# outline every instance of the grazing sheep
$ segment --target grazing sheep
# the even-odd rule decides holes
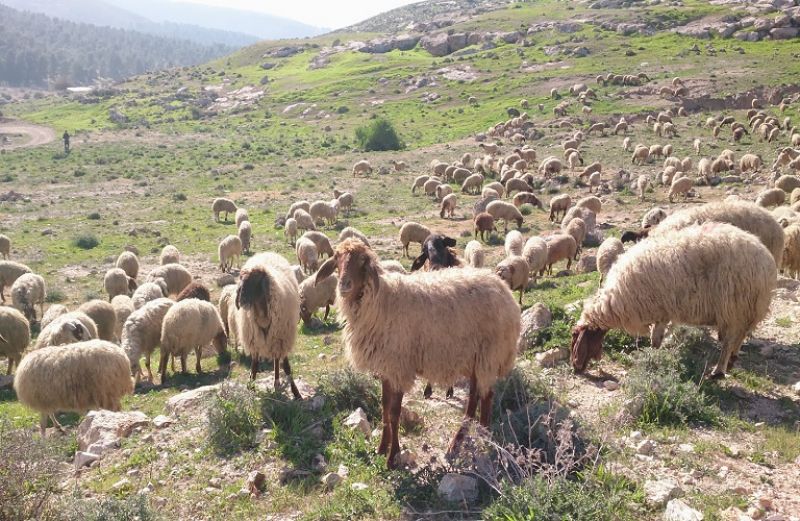
[[[10,375],[14,366],[19,366],[22,355],[30,342],[31,336],[29,322],[21,312],[16,309],[4,306],[0,308],[0,356],[5,356],[8,360],[7,371],[6,375]]]
[[[508,180],[505,186],[505,191],[507,196],[511,197],[514,192],[532,192],[533,189],[528,182],[523,179],[517,178],[513,178]]]
[[[800,225],[796,224],[792,224],[784,228],[785,239],[784,248],[780,268],[788,276],[797,279],[800,275]]]
[[[596,264],[597,270],[600,274],[600,283],[602,284],[605,277],[619,256],[625,251],[622,241],[613,237],[609,237],[602,242],[598,248],[596,256]]]
[[[780,189],[788,193],[792,194],[795,189],[800,188],[800,178],[795,176],[787,175],[781,175],[775,182],[775,187]],[[797,201],[790,199],[792,204]]]
[[[227,349],[227,339],[221,319],[215,306],[209,302],[196,299],[189,299],[178,302],[171,306],[164,316],[162,326],[160,342],[161,352],[159,368],[162,387],[166,381],[167,363],[170,355],[180,357],[182,373],[187,373],[187,357],[189,352],[193,350],[196,356],[196,370],[197,374],[202,374],[201,359],[201,353],[203,348],[212,342],[218,354],[224,353]]]
[[[298,259],[298,263],[302,266],[304,273],[313,273],[317,270],[318,264],[318,251],[314,242],[310,238],[302,237],[296,242],[296,254]]]
[[[642,228],[652,227],[657,225],[667,217],[667,214],[665,210],[659,207],[653,207],[645,213],[642,219]]]
[[[430,178],[432,176],[426,175],[421,175],[417,177],[416,177],[412,185],[412,191],[411,189],[412,194],[414,194],[416,189],[419,188],[423,188],[425,184]]]
[[[285,217],[287,219],[292,218],[297,210],[303,209],[305,212],[309,212],[310,208],[310,202],[303,200],[295,202],[291,205]]]
[[[575,240],[577,247],[574,259],[576,261],[582,250],[582,245],[585,239],[587,226],[583,219],[576,217],[567,222],[565,227],[562,223],[562,232],[570,236]]]
[[[751,170],[758,171],[763,165],[763,161],[760,156],[753,154],[744,154],[740,159],[740,169],[743,173]]]
[[[453,194],[453,190],[451,186],[445,184],[441,184],[436,187],[435,192],[435,196],[437,200],[441,201],[447,196]]]
[[[211,301],[210,292],[208,288],[201,283],[196,281],[194,281],[186,286],[176,297],[176,302],[192,298],[209,302]]]
[[[95,339],[61,346],[51,346],[28,353],[18,366],[14,382],[14,388],[19,402],[41,414],[40,433],[45,436],[48,416],[53,422],[54,426],[63,432],[63,429],[54,416],[55,412],[72,412],[83,413],[92,409],[121,410],[121,397],[133,392],[134,387],[127,358],[121,348],[109,342]]]
[[[410,271],[414,272],[423,268],[427,271],[456,267],[460,267],[461,263],[453,249],[456,245],[455,239],[438,234],[431,234],[422,242],[421,254],[413,262]]]
[[[193,280],[192,276],[186,268],[179,264],[173,263],[163,265],[152,270],[148,275],[146,282],[157,282],[157,279],[163,279],[167,289],[163,296],[175,295],[179,293]]]
[[[316,230],[315,222],[311,215],[306,211],[302,209],[297,209],[293,216],[297,224],[297,229],[302,230]]]
[[[567,194],[560,194],[553,197],[550,201],[550,214],[549,218],[551,222],[555,222],[558,218],[558,214],[562,214],[562,217],[565,216],[568,209],[572,203],[571,197]]]
[[[548,244],[542,237],[531,237],[526,241],[521,255],[528,261],[530,277],[534,285],[536,282],[537,274],[545,268],[548,255]]]
[[[76,311],[63,314],[55,318],[45,327],[43,327],[34,345],[33,350],[39,349],[50,346],[68,344],[98,338],[97,327],[93,320],[83,312]]]
[[[566,270],[570,269],[572,260],[576,257],[578,249],[577,243],[572,236],[563,234],[556,234],[544,238],[547,245],[547,259],[545,264],[548,275],[552,275],[552,265],[559,261],[567,259]],[[543,267],[540,271],[540,276],[544,274],[545,270]]]
[[[622,147],[625,152],[630,152],[631,150],[631,138],[629,137],[625,137],[622,143]]]
[[[779,188],[773,188],[761,191],[756,198],[755,203],[760,206],[765,208],[773,206],[778,206],[784,204],[786,197],[786,192]]]
[[[638,177],[636,184],[636,188],[639,199],[643,201],[645,200],[645,194],[648,187],[650,183],[650,179],[647,175],[643,174]]]
[[[237,228],[241,225],[241,223],[245,221],[249,221],[249,215],[247,210],[243,208],[237,208],[234,221]]]
[[[476,173],[471,175],[465,179],[462,185],[461,190],[462,193],[466,193],[479,194],[481,190],[484,179],[484,175]]]
[[[238,209],[236,204],[232,200],[225,198],[215,198],[212,204],[212,210],[214,217],[215,222],[219,222],[219,217],[222,212],[226,213],[225,214],[225,222],[227,222],[229,212],[230,213],[235,213]]]
[[[495,181],[485,185],[484,186],[481,193],[481,197],[486,197],[489,189],[493,191],[496,198],[502,197],[505,193],[505,189],[504,185],[499,182]]]
[[[362,232],[355,228],[351,227],[345,227],[340,233],[338,237],[338,242],[342,242],[348,238],[355,238],[360,240],[369,247],[369,242],[366,236]]]
[[[365,159],[359,161],[355,163],[352,169],[353,177],[355,177],[360,174],[362,175],[371,174],[373,170],[369,162]]]
[[[0,233],[0,253],[5,261],[10,258],[10,253],[11,241],[9,237]]]
[[[575,207],[580,208],[585,208],[591,211],[596,214],[600,213],[602,209],[602,202],[598,197],[594,196],[589,196],[581,199],[576,202]]]
[[[394,168],[397,173],[402,172],[408,169],[408,165],[405,161],[401,161],[391,160],[389,162]]]
[[[242,253],[243,247],[241,239],[236,235],[228,235],[218,244],[218,250],[219,266],[222,272],[228,272],[234,267],[234,259],[237,266],[241,265],[240,257]]]
[[[243,221],[238,228],[238,236],[242,244],[242,248],[243,252],[248,254],[250,253],[250,249],[252,234],[252,229],[251,225],[249,221]]]
[[[701,147],[702,143],[700,139],[696,138],[693,142],[693,148],[695,152],[695,154],[699,156],[701,152]]]
[[[684,202],[688,199],[688,195],[694,184],[693,178],[685,177],[678,177],[680,178],[673,179],[669,190],[668,197],[669,203],[673,202],[673,198],[678,195],[683,195]]]
[[[166,245],[162,250],[160,257],[160,265],[173,264],[180,264],[180,252],[175,246],[171,245]]]
[[[539,173],[547,178],[560,173],[564,166],[562,162],[558,158],[550,157],[543,160],[539,167]]]
[[[43,307],[46,295],[45,280],[39,275],[31,273],[26,273],[17,278],[14,282],[11,288],[11,297],[13,306],[24,314],[27,320],[31,322],[36,319],[35,305],[38,304],[40,308],[40,312],[43,316],[44,312]]]
[[[289,240],[290,244],[294,245],[296,241],[297,237],[297,231],[298,227],[296,219],[289,217],[285,222],[284,229],[284,233],[285,237]]]
[[[326,255],[329,257],[333,255],[333,250],[329,238],[321,232],[317,231],[309,231],[304,233],[302,237],[311,240],[316,247],[319,256]]]
[[[44,314],[40,322],[40,331],[45,329],[52,321],[60,316],[70,312],[66,306],[59,304],[52,304],[47,310]]]
[[[316,201],[310,205],[309,213],[315,224],[321,220],[331,226],[332,226],[336,223],[338,210],[336,206],[332,203],[324,201]]]
[[[0,302],[5,303],[5,298],[4,291],[6,286],[10,286],[23,274],[33,272],[30,268],[22,264],[11,261],[3,260],[5,261],[0,261]]]
[[[104,287],[110,302],[116,295],[126,295],[130,296],[137,288],[137,285],[134,279],[126,274],[124,270],[120,268],[111,268],[106,273],[104,277]]]
[[[486,233],[497,232],[494,221],[495,221],[494,217],[490,214],[486,212],[481,212],[474,217],[474,235],[477,239],[479,233],[481,238],[485,243],[487,240]]]
[[[489,202],[486,208],[486,212],[490,214],[496,220],[502,219],[504,222],[504,232],[508,232],[509,221],[515,221],[518,228],[521,228],[523,223],[523,217],[519,210],[512,204],[500,200]]]
[[[138,309],[148,302],[168,295],[168,289],[166,283],[163,279],[156,279],[152,282],[146,282],[138,287],[131,298],[135,309]]]
[[[506,234],[505,241],[505,250],[506,256],[521,256],[525,240],[521,233],[515,229]]]
[[[141,357],[145,356],[145,366],[148,380],[152,382],[152,374],[150,362],[152,353],[160,343],[163,319],[167,312],[176,302],[166,298],[158,298],[147,303],[129,315],[122,327],[121,340],[121,345],[128,358],[131,372],[138,383],[142,375],[140,361]]]
[[[464,256],[468,266],[475,268],[480,268],[484,267],[485,261],[485,253],[480,243],[476,240],[470,240],[466,246],[464,252]]]
[[[461,376],[470,378],[470,392],[466,412],[468,418],[473,418],[480,400],[480,424],[487,427],[491,417],[492,387],[497,378],[505,376],[513,368],[520,329],[519,309],[505,283],[497,277],[487,277],[483,271],[468,268],[439,270],[410,276],[385,274],[375,254],[359,241],[348,240],[338,246],[335,256],[322,266],[316,277],[317,284],[338,270],[339,275],[337,304],[346,324],[343,336],[349,360],[356,369],[377,375],[382,381],[383,433],[378,452],[387,456],[387,466],[396,467],[395,457],[399,452],[399,419],[403,394],[409,391],[418,376],[438,385],[449,387]],[[453,440],[448,453],[455,454],[466,432],[463,426]],[[426,325],[449,323],[447,328]]]
[[[312,318],[314,314],[320,307],[325,306],[325,312],[322,320],[326,322],[330,310],[330,306],[334,305],[336,294],[336,288],[338,281],[335,276],[331,276],[318,285],[315,284],[316,280],[314,277],[310,277],[299,284],[300,308],[300,317],[307,326],[311,325]]]
[[[274,388],[279,390],[279,370],[282,365],[294,397],[300,400],[301,396],[292,378],[288,356],[294,348],[299,317],[300,301],[298,284],[286,260],[279,255],[272,253],[262,253],[251,258],[243,268],[236,298],[236,306],[240,311],[242,320],[238,325],[238,331],[245,353],[251,356],[251,379],[255,379],[260,359],[271,358],[275,369],[274,378]],[[356,239],[347,239],[346,243],[362,243]],[[329,258],[326,264],[333,261]]]
[[[380,262],[382,267],[386,272],[393,273],[398,273],[404,275],[408,273],[407,271],[399,261],[391,260],[384,260]]]
[[[495,269],[495,274],[506,283],[511,291],[519,290],[519,305],[522,306],[522,298],[528,284],[530,267],[526,259],[520,255],[512,255],[500,262]]]
[[[135,311],[132,299],[125,295],[118,295],[112,299],[111,304],[115,313],[115,329],[114,334],[116,339],[121,339],[123,326],[128,317]]]
[[[456,208],[457,202],[457,198],[456,194],[450,193],[443,198],[441,203],[440,210],[440,217],[444,219],[446,214],[451,220],[454,216],[454,212]]]
[[[348,217],[354,202],[354,197],[351,193],[347,192],[341,192],[338,190],[334,190],[334,196],[338,202],[340,207]]]
[[[770,253],[756,237],[736,227],[722,223],[707,223],[664,233],[637,244],[617,260],[595,299],[586,306],[573,332],[572,363],[576,371],[584,371],[590,359],[601,359],[603,335],[610,329],[621,328],[631,334],[644,335],[652,324],[651,340],[654,347],[660,346],[667,323],[715,327],[722,345],[722,352],[711,377],[722,377],[738,357],[739,350],[744,339],[768,313],[773,291],[776,284],[776,263]]]
[[[134,280],[138,277],[139,265],[138,257],[133,253],[129,251],[123,251],[117,258],[115,266],[123,270],[127,275],[129,277]]]
[[[430,229],[425,226],[415,222],[407,222],[402,225],[399,234],[399,239],[402,245],[405,258],[406,257],[410,257],[408,247],[411,242],[419,243],[421,245],[425,239],[431,233]]]
[[[116,326],[116,314],[112,305],[108,302],[99,299],[95,299],[82,304],[77,310],[82,312],[92,319],[96,326],[97,330],[97,338],[108,341],[115,342],[119,339],[115,336]]]
[[[650,154],[650,150],[648,147],[641,145],[637,145],[632,153],[631,160],[633,164],[643,165],[649,161]]]

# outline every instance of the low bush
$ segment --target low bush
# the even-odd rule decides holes
[[[255,445],[256,436],[261,426],[259,411],[259,398],[255,392],[240,385],[228,382],[224,382],[208,408],[208,442],[215,453],[222,455],[229,455],[251,447]]]
[[[404,146],[392,124],[387,120],[383,118],[377,118],[367,125],[356,128],[356,139],[360,147],[365,151],[380,151],[401,150]]]

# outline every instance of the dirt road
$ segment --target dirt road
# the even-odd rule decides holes
[[[55,131],[49,127],[39,126],[16,120],[4,121],[0,123],[0,149],[9,149],[40,146],[52,142],[56,137]]]

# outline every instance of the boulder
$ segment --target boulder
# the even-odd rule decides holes
[[[522,351],[532,347],[532,343],[536,332],[542,329],[549,327],[552,323],[552,314],[547,306],[542,303],[536,303],[522,313],[520,336],[518,344],[518,349]]]
[[[535,357],[540,366],[545,367],[553,367],[557,362],[568,359],[570,355],[569,350],[561,348],[553,348],[544,352],[536,354]]]
[[[596,256],[592,255],[582,255],[576,265],[575,271],[578,273],[589,273],[597,271],[597,265]]]
[[[449,55],[448,37],[446,33],[441,33],[422,37],[420,41],[421,46],[432,55],[438,57]]]
[[[690,506],[680,499],[673,499],[668,502],[663,517],[663,521],[703,521],[704,515],[700,512],[690,507]]]
[[[344,425],[351,428],[360,430],[365,436],[369,436],[371,431],[371,426],[363,409],[359,407],[344,420]]]
[[[127,438],[136,427],[150,426],[151,422],[148,416],[139,411],[121,412],[114,412],[105,410],[89,411],[78,427],[77,439],[79,450],[93,453],[99,456],[107,449],[118,446],[120,438]]]
[[[795,27],[777,27],[770,30],[770,37],[774,40],[779,40],[790,39],[794,38],[798,36],[799,29]]]
[[[474,502],[478,496],[478,484],[476,479],[472,477],[453,473],[449,473],[444,476],[440,482],[437,490],[439,497],[446,501],[458,503],[465,502]]]
[[[218,392],[220,385],[209,385],[183,392],[168,399],[165,408],[167,415],[178,417],[184,414],[192,412],[196,413],[199,408],[204,411],[210,397]]]
[[[683,491],[675,480],[668,478],[667,479],[646,481],[644,485],[644,489],[646,501],[649,505],[657,507],[665,505],[669,501],[683,495]]]
[[[467,33],[455,33],[448,35],[447,41],[450,54],[467,46]]]

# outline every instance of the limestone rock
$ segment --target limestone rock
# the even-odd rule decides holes
[[[344,425],[351,428],[360,430],[365,436],[369,436],[371,431],[371,426],[365,413],[362,408],[359,407],[344,420]]]
[[[167,414],[176,417],[192,412],[197,412],[198,408],[204,411],[211,395],[216,394],[219,389],[219,385],[210,385],[200,387],[180,393],[168,399],[165,408]]]
[[[672,499],[679,497],[683,495],[683,491],[675,480],[669,478],[660,480],[651,480],[644,483],[644,490],[646,497],[646,502],[653,506],[662,506]]]
[[[680,499],[672,499],[667,504],[663,517],[663,521],[701,521],[705,518],[702,513],[690,507],[690,506]]]
[[[139,411],[123,412],[115,412],[103,410],[89,412],[78,427],[77,439],[79,450],[86,451],[90,447],[95,445],[104,449],[109,447],[118,445],[119,439],[128,437],[136,427],[149,426],[151,422],[148,416]],[[90,451],[98,455],[103,452]]]
[[[536,332],[552,325],[552,314],[547,306],[542,303],[536,303],[522,313],[520,336],[518,343],[518,348],[521,352],[532,347]]]
[[[536,359],[540,366],[545,367],[552,367],[558,362],[569,358],[569,352],[567,349],[559,348],[554,348],[541,353],[536,354]]]
[[[476,479],[472,477],[453,473],[449,473],[444,476],[440,482],[438,488],[438,495],[446,501],[453,502],[472,502],[476,500],[478,496],[478,484]]]

